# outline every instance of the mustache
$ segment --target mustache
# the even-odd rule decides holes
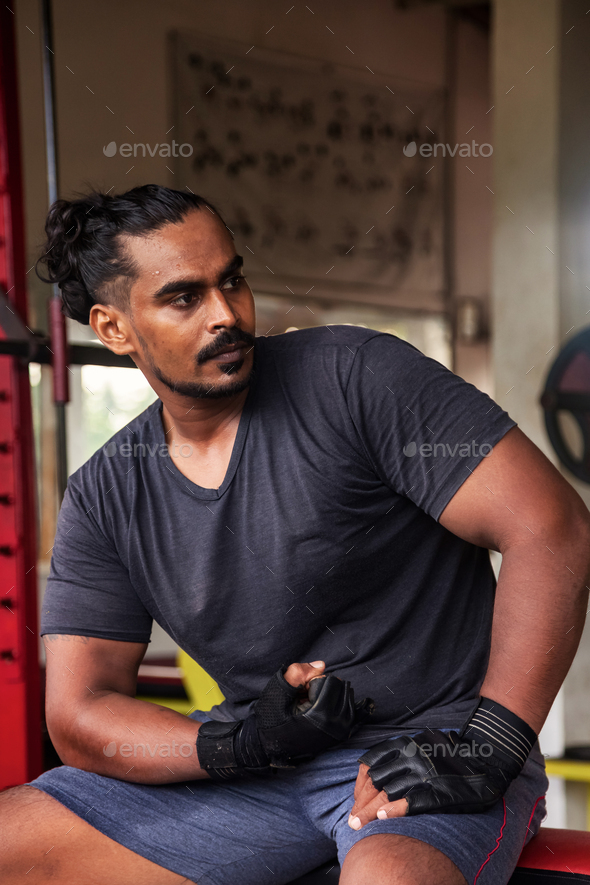
[[[199,352],[196,362],[200,365],[206,361],[218,355],[219,352],[232,345],[243,343],[251,347],[255,345],[255,336],[243,330],[235,328],[231,330],[226,330],[222,332],[208,345]]]

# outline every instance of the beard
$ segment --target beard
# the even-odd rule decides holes
[[[197,381],[175,380],[167,376],[157,365],[146,342],[135,329],[136,334],[144,352],[144,357],[155,377],[173,393],[192,398],[199,399],[203,398],[216,399],[234,396],[245,390],[253,380],[255,373],[254,364],[246,377],[241,379],[230,376],[238,375],[244,364],[243,358],[231,363],[223,363],[219,365],[221,374],[226,376],[226,382],[206,383]],[[239,329],[221,332],[214,341],[202,350],[197,356],[196,362],[199,366],[214,356],[221,350],[238,343],[245,343],[251,348],[255,346],[255,337],[249,333]]]

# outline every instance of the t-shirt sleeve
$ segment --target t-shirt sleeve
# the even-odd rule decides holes
[[[486,394],[399,338],[383,333],[370,339],[359,347],[354,359],[346,389],[347,405],[362,449],[380,479],[398,493],[410,499],[423,510],[437,520],[457,490],[481,461],[516,422]]]
[[[67,487],[58,519],[56,536],[41,614],[41,635],[49,633],[74,634],[124,641],[150,642],[152,618],[139,598],[130,581],[128,572],[117,553],[115,546],[106,536],[93,513],[92,504],[85,502],[79,489],[70,481]]]

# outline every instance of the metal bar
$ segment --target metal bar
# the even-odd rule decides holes
[[[56,411],[57,440],[56,440],[58,496],[61,502],[66,487],[68,474],[67,465],[66,414],[65,404],[69,402],[69,385],[67,359],[67,334],[65,320],[62,310],[62,301],[59,287],[54,283],[49,303],[49,328],[53,346],[53,395]],[[56,141],[54,57],[51,0],[41,0],[42,22],[42,38],[44,108],[48,198],[50,207],[58,198],[58,171]]]
[[[590,783],[590,763],[579,760],[546,758],[545,763],[547,773],[551,775],[561,777],[566,780],[573,781]]]
[[[128,368],[137,368],[130,356],[126,355],[119,355],[114,353],[107,348],[101,345],[85,344],[74,344],[69,346],[71,355],[70,360],[72,364],[81,365],[95,365]]]
[[[128,368],[136,368],[135,364],[128,355],[117,355],[104,346],[90,343],[86,344],[69,344],[70,357],[69,362],[73,365],[92,365]],[[52,355],[50,349],[51,342],[48,338],[40,337],[31,337],[31,339],[24,340],[16,339],[0,339],[0,355],[18,356],[26,363],[33,362],[43,364],[52,364]]]
[[[455,163],[443,162],[443,246],[445,310],[450,323],[451,337],[452,369],[456,367],[457,336],[455,310],[456,279],[455,262],[455,225],[456,221],[455,178]],[[445,140],[452,144],[455,138],[456,120],[457,41],[457,23],[455,10],[448,7],[445,11],[445,118],[444,122]]]
[[[448,7],[457,8],[476,6],[488,6],[491,0],[395,0],[395,7],[403,10],[429,6],[439,5]]]
[[[58,404],[66,404],[69,400],[68,368],[68,346],[63,315],[61,311],[62,307],[61,297],[53,295],[49,300],[49,321],[52,353],[54,402]]]
[[[45,140],[46,152],[48,197],[50,206],[58,199],[57,172],[57,159],[55,137],[55,96],[53,59],[54,55],[53,46],[53,36],[51,6],[49,0],[41,0],[43,50],[42,54],[45,130]]]
[[[29,344],[27,341],[12,339],[14,340],[0,339],[0,355],[19,356],[24,358],[26,362],[34,361],[46,363],[50,363],[51,358],[46,345],[43,345],[44,351],[42,355],[37,359],[31,359],[29,353]]]

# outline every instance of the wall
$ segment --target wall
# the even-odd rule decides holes
[[[54,0],[54,20],[60,192],[67,197],[88,184],[118,191],[149,181],[171,185],[175,183],[164,158],[106,158],[102,148],[111,141],[132,141],[154,144],[172,137],[167,62],[167,33],[174,28],[184,28],[292,53],[330,60],[365,70],[365,66],[396,79],[414,81],[440,89],[444,81],[444,31],[442,10],[435,8],[405,13],[394,9],[390,0],[376,0],[360,5],[352,0],[327,0],[309,5],[314,11],[289,3],[251,2],[246,5],[235,0],[213,3],[178,1],[164,4],[155,0],[137,0],[77,3],[72,0]],[[25,152],[25,182],[30,262],[36,258],[46,209],[44,192],[43,123],[41,101],[38,5],[36,0],[18,0],[16,9]],[[42,289],[31,277],[35,323],[40,327],[45,323]]]
[[[489,330],[492,246],[492,191],[494,154],[488,158],[479,156],[466,159],[456,157],[453,161],[454,220],[453,225],[454,301],[467,297],[479,299],[485,335]],[[492,124],[493,120],[490,73],[490,38],[488,33],[467,21],[458,19],[455,36],[454,143],[493,144]],[[483,336],[481,340],[468,344],[455,341],[455,372],[494,397],[490,339]]]
[[[174,177],[163,158],[107,158],[102,148],[113,140],[154,144],[173,137],[170,109],[171,88],[167,63],[168,33],[174,29],[185,29],[365,69],[365,65],[397,82],[443,89],[447,75],[445,52],[445,11],[437,7],[399,11],[390,0],[326,0],[293,6],[291,2],[196,2],[192,0],[129,0],[125,2],[53,0],[58,150],[61,196],[68,197],[91,186],[120,191],[148,181],[174,186]],[[41,72],[41,32],[38,0],[15,0],[22,127],[28,267],[32,267],[39,254],[47,206]],[[458,292],[483,296],[489,290],[490,208],[483,183],[489,177],[489,161],[473,160],[476,177],[457,163],[455,206],[457,220],[455,233]],[[489,141],[487,36],[464,22],[458,28],[457,83],[457,140]],[[41,573],[46,572],[55,528],[55,499],[43,492],[54,485],[53,415],[50,400],[50,369],[42,370],[42,508]],[[486,346],[466,349],[456,370],[485,389],[491,389]],[[45,329],[47,288],[30,269],[28,276],[32,328]],[[77,326],[76,337],[92,336],[88,328]],[[459,138],[473,124],[477,129]],[[162,640],[152,651],[163,650]]]
[[[495,161],[494,166],[494,295],[493,310],[496,399],[512,416],[532,440],[550,455],[538,401],[539,392],[559,337],[558,272],[558,191],[557,182],[559,101],[558,86],[560,46],[554,46],[559,12],[559,0],[497,0],[495,13],[494,118]]]
[[[573,0],[495,0],[494,81],[495,124],[493,305],[494,309],[494,364],[497,402],[509,410],[522,429],[555,462],[546,433],[539,398],[549,368],[560,348],[588,323],[590,263],[588,246],[590,229],[588,152],[590,148],[590,126],[584,110],[589,100],[590,57],[588,53],[590,30],[586,3]],[[590,744],[589,670],[590,660],[590,625],[586,627],[574,662],[548,721],[547,735],[557,744]],[[568,790],[568,826],[580,826],[581,812],[576,805],[576,790]],[[586,502],[590,505],[590,488],[572,481]]]
[[[586,112],[590,102],[590,18],[587,5],[579,0],[562,0],[560,30],[563,42],[560,71],[559,186],[559,279],[560,345],[564,344],[590,322],[590,167],[588,161],[590,154],[590,121]],[[590,622],[588,619],[576,658],[564,686],[565,730],[568,743],[588,745],[590,740]],[[567,474],[568,478],[590,507],[590,487]]]

